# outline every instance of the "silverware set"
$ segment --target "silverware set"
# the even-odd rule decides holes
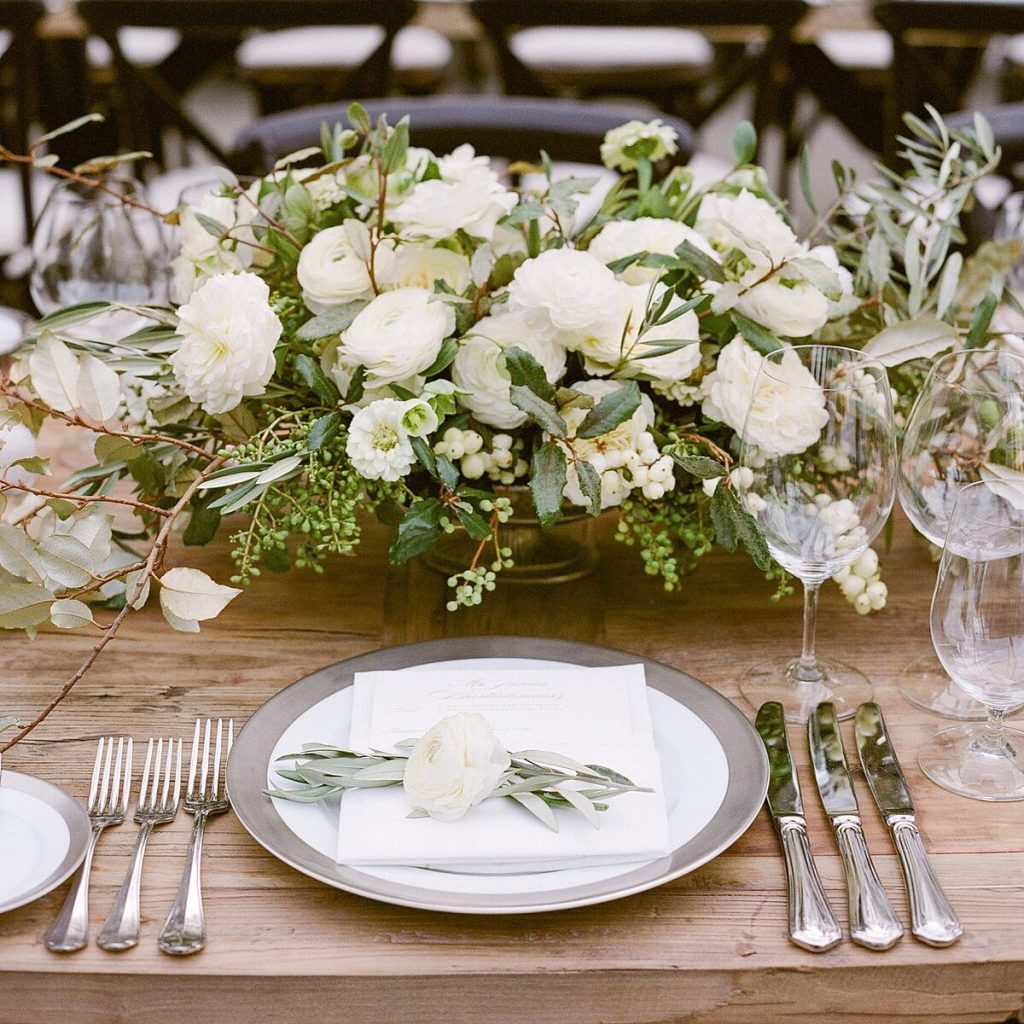
[[[816,785],[838,845],[846,880],[851,940],[874,951],[891,948],[903,936],[903,928],[872,863],[833,704],[817,704],[808,721],[808,740]],[[860,762],[871,793],[889,829],[903,870],[909,900],[912,935],[932,946],[947,946],[962,936],[963,928],[933,873],[918,829],[913,803],[877,703],[863,703],[856,712],[855,733]],[[770,774],[767,803],[784,853],[788,885],[789,936],[794,943],[815,953],[831,949],[841,941],[843,932],[827,898],[813,859],[796,771],[790,754],[783,708],[778,702],[767,702],[759,709],[755,724],[768,754]]]
[[[184,809],[196,817],[179,891],[159,938],[158,947],[169,954],[189,954],[206,945],[200,879],[200,859],[206,818],[229,809],[229,801],[223,781],[233,740],[233,720],[195,723]],[[140,898],[143,862],[147,843],[154,828],[174,821],[182,797],[182,740],[162,737],[148,740],[133,822],[139,826],[135,847],[118,894],[96,941],[106,951],[122,951],[138,944],[141,927]],[[44,938],[45,945],[53,952],[70,952],[85,948],[89,935],[88,889],[93,857],[102,830],[125,822],[132,788],[133,739],[108,737],[99,740],[86,807],[93,829],[83,864],[75,875],[61,911]]]

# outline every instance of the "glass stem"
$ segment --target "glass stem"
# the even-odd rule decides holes
[[[987,707],[987,717],[982,734],[978,741],[978,745],[984,750],[991,753],[1002,753],[1006,745],[1004,733],[1004,723],[1005,711]]]
[[[817,660],[815,652],[815,640],[817,609],[820,583],[810,584],[804,583],[804,605],[802,650],[796,674],[799,681],[811,683],[820,682],[824,674]]]

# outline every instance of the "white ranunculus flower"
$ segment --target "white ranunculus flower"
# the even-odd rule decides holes
[[[706,416],[726,424],[738,433],[745,442],[756,445],[765,455],[772,456],[800,453],[816,442],[828,419],[823,391],[795,353],[790,351],[772,367],[771,376],[757,377],[763,359],[738,335],[721,350],[715,371],[705,377],[703,411]]]
[[[509,398],[510,378],[505,366],[503,352],[505,348],[516,346],[528,351],[543,367],[548,380],[553,383],[560,379],[566,368],[566,351],[543,334],[533,330],[523,313],[505,312],[485,317],[474,326],[461,343],[452,368],[452,378],[457,387],[466,393],[458,396],[459,403],[471,411],[480,422],[499,428],[508,429],[520,426],[526,421],[526,414],[512,403]]]
[[[169,359],[176,379],[189,398],[213,416],[234,409],[244,397],[261,394],[274,371],[274,349],[282,331],[282,325],[269,303],[269,287],[258,275],[246,272],[238,275],[219,275],[208,279],[194,292],[189,302],[178,310],[180,347]]]
[[[805,250],[794,233],[769,202],[743,189],[737,195],[707,194],[703,199],[697,215],[696,230],[718,250],[723,253],[736,249],[743,253],[749,263],[763,274],[773,266],[779,267],[784,260],[802,255]]]
[[[346,452],[357,472],[367,479],[381,479],[394,482],[406,475],[417,460],[404,421],[409,410],[409,403],[392,398],[381,398],[356,411],[350,424]]]
[[[609,169],[627,171],[638,167],[638,160],[645,157],[653,163],[677,152],[677,133],[658,118],[648,122],[633,120],[608,131],[600,148],[601,160]]]
[[[371,296],[373,288],[366,262],[355,252],[344,224],[324,229],[314,236],[301,251],[297,267],[297,276],[306,306],[314,313],[321,313],[332,307]],[[394,255],[388,243],[378,246],[374,261],[375,273],[379,280],[387,280],[393,268]]]
[[[567,410],[564,415],[576,456],[588,462],[596,456],[612,471],[627,465],[632,454],[640,451],[644,435],[654,423],[654,407],[648,395],[642,395],[640,405],[629,418],[610,431],[595,438],[576,438],[575,433],[589,411],[578,407]],[[616,480],[617,472],[602,473],[602,509],[620,505],[631,489],[622,479]],[[618,390],[623,386],[622,382],[605,380],[585,380],[570,385],[573,389],[592,396],[598,401],[608,394]],[[583,507],[588,504],[581,490],[575,469],[570,465],[564,495],[572,504]]]
[[[403,245],[396,251],[394,261],[384,282],[384,288],[415,287],[422,288],[432,292],[436,281],[441,280],[457,294],[461,294],[470,284],[470,262],[465,256],[452,250],[425,245]]]
[[[516,271],[509,290],[509,308],[523,310],[540,330],[547,327],[570,336],[564,340],[574,348],[591,334],[603,334],[624,322],[621,284],[601,261],[588,252],[562,248],[546,251],[522,264]]]
[[[826,296],[807,281],[784,282],[780,278],[784,273],[755,285],[738,300],[734,308],[752,320],[766,327],[780,338],[802,338],[810,335],[826,324],[829,315],[830,303]],[[740,281],[741,287],[747,287],[760,277],[758,270],[750,270]]]
[[[442,301],[434,301],[430,292],[424,289],[408,287],[382,293],[372,300],[356,317],[348,329],[343,332],[339,356],[349,363],[365,367],[367,371],[367,384],[372,387],[395,383],[418,374],[429,368],[439,354],[443,341],[455,330],[455,318],[451,307]]]
[[[410,755],[404,771],[403,786],[407,798],[413,807],[441,821],[450,822],[458,820],[471,808],[489,796],[510,766],[510,755],[498,739],[484,717],[478,713],[460,712],[444,718],[425,733],[417,742]]]
[[[587,251],[605,264],[642,252],[671,255],[682,242],[687,241],[711,255],[713,251],[705,238],[688,226],[670,218],[643,217],[630,221],[611,221],[593,238]],[[647,284],[658,279],[662,272],[659,268],[640,267],[635,264],[616,276],[629,285]]]
[[[394,211],[393,219],[403,235],[424,239],[440,240],[451,236],[461,229],[476,238],[490,239],[499,220],[511,211],[518,201],[516,193],[507,190],[496,180],[496,176],[487,166],[469,166],[459,180],[448,182],[440,178],[418,182]]]

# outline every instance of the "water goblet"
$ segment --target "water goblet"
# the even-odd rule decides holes
[[[826,579],[858,559],[886,522],[895,498],[895,433],[890,388],[884,366],[858,351],[831,345],[788,346],[763,357],[743,432],[739,462],[749,486],[742,492],[746,505],[758,521],[772,556],[804,585],[804,625],[802,654],[796,658],[775,659],[753,666],[741,681],[741,693],[754,708],[769,700],[781,701],[789,721],[805,722],[816,703],[831,700],[840,719],[850,717],[861,702],[872,699],[871,685],[860,671],[833,660],[818,659],[814,648],[819,587]]]
[[[1024,473],[1024,359],[1004,350],[976,349],[949,353],[934,361],[908,418],[901,453],[897,490],[903,509],[914,526],[929,542],[942,548],[957,494],[963,486],[981,479]],[[985,707],[951,681],[930,656],[914,661],[901,672],[899,686],[902,694],[914,704],[945,717],[960,719],[984,719]]]
[[[118,196],[71,181],[63,181],[53,188],[40,215],[32,240],[33,264],[29,282],[32,299],[41,314],[46,315],[65,306],[100,300],[137,304],[146,303],[161,304],[167,302],[169,262],[162,222],[153,212],[123,203],[121,196],[145,202],[144,187],[132,178],[119,178],[105,182]]]
[[[960,724],[937,734],[919,751],[919,764],[927,776],[942,787],[960,795],[987,801],[1024,800],[1024,732],[1004,726],[1005,714],[1024,704],[1024,488],[1021,484],[982,479],[959,490],[945,541],[931,608],[931,631],[936,653],[953,680],[985,706],[988,718],[984,724]]]

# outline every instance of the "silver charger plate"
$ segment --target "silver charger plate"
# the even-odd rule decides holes
[[[0,777],[0,914],[34,901],[63,883],[81,864],[89,843],[91,828],[86,812],[71,796],[55,785],[33,776],[5,769]]]
[[[714,690],[686,674],[655,661],[600,646],[544,638],[488,636],[430,641],[373,652],[330,665],[301,679],[273,697],[252,716],[237,736],[227,769],[227,783],[234,812],[253,838],[284,863],[330,886],[379,901],[435,911],[477,914],[518,914],[574,908],[612,900],[659,886],[701,867],[736,841],[753,822],[764,800],[768,782],[768,763],[760,737],[739,710]],[[663,726],[674,717],[693,722],[720,748],[719,795],[704,825],[660,859],[608,869],[577,869],[489,878],[410,867],[385,869],[347,866],[334,861],[324,837],[328,828],[323,805],[302,805],[275,801],[264,794],[272,761],[295,741],[293,725],[313,709],[335,709],[359,671],[408,669],[441,663],[491,661],[535,667],[553,663],[590,667],[643,663],[651,695],[656,741],[665,769],[675,768],[677,739]],[[332,741],[325,728],[301,739]]]

